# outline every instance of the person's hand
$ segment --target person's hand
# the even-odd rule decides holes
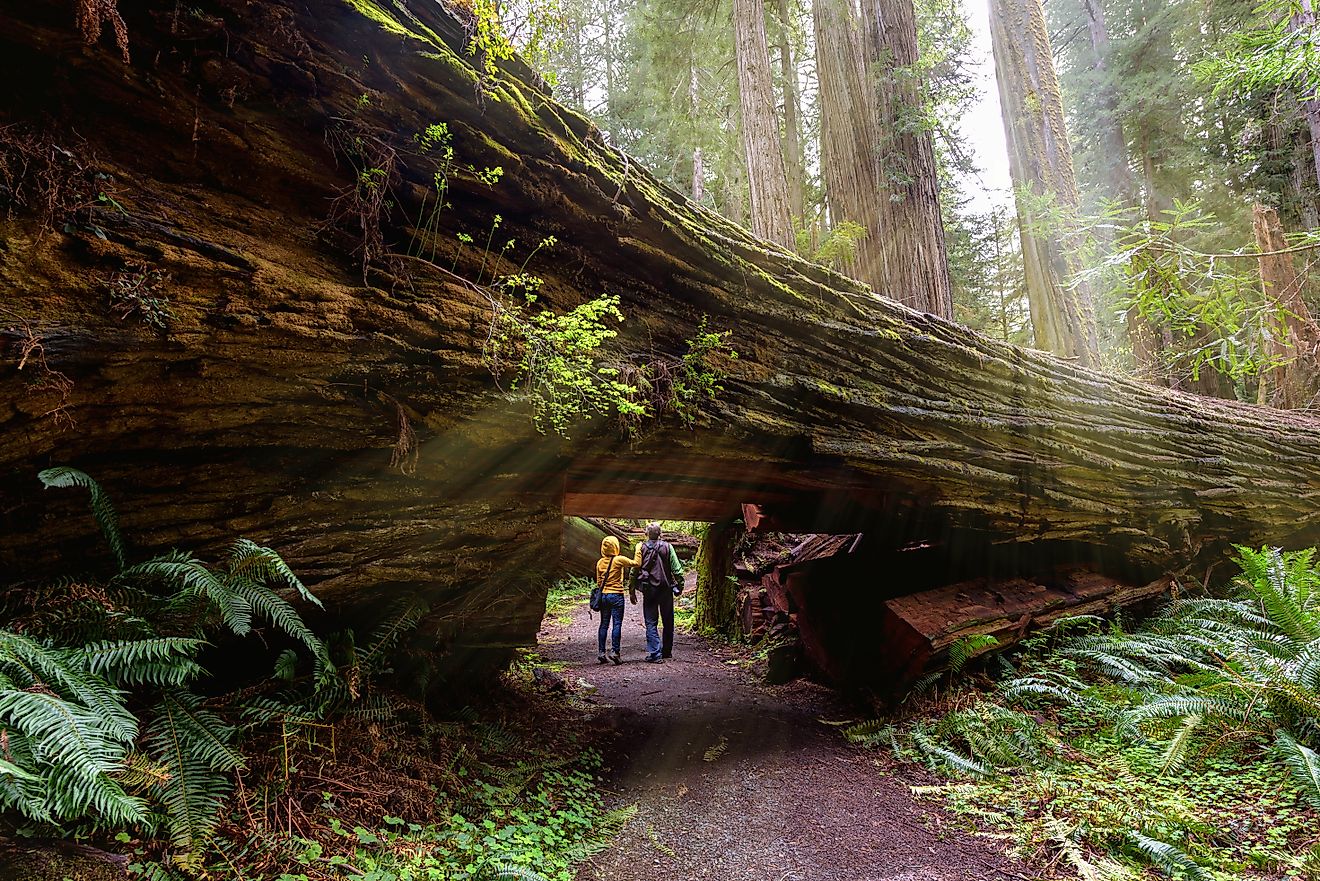
[[[677,597],[681,595],[683,589],[682,586],[676,585],[672,588],[673,592],[673,596]]]

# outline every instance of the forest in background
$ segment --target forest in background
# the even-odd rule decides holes
[[[1199,394],[1302,408],[1314,399],[1313,251],[1319,222],[1315,24],[1309,0],[1049,0],[992,0],[984,7],[939,0],[520,0],[497,8],[504,31],[545,77],[558,99],[589,114],[615,143],[689,197],[777,243],[819,260],[912,307],[950,317],[987,334]],[[958,126],[977,99],[978,86],[999,89],[1013,182],[1015,213],[975,199],[978,133]],[[998,83],[978,84],[972,19],[988,9]]]

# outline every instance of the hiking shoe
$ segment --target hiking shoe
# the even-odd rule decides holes
[[[648,663],[663,663],[663,658],[658,655],[649,655],[644,659]]]
[[[609,659],[613,664],[617,665],[621,664],[621,658],[618,652],[613,652],[609,655]]]
[[[598,664],[603,664],[607,663],[607,657],[603,652],[598,655]]]
[[[672,654],[670,654],[666,653],[661,655],[662,660],[663,659],[672,659]]]

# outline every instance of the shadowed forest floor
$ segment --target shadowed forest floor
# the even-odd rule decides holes
[[[578,881],[649,881],[714,878],[738,881],[948,881],[1032,878],[1032,872],[1006,857],[996,841],[975,837],[940,809],[915,802],[904,781],[890,776],[868,755],[848,747],[833,729],[820,722],[852,717],[830,690],[805,682],[769,687],[745,671],[734,652],[686,632],[677,634],[673,659],[661,665],[646,664],[641,607],[629,605],[625,616],[621,666],[596,664],[597,618],[585,604],[573,608],[568,626],[549,618],[541,635],[541,654],[560,665],[569,681],[580,678],[598,688],[589,698],[602,706],[601,721],[619,733],[605,757],[614,790],[610,806],[637,804],[639,811],[612,848],[581,868]]]

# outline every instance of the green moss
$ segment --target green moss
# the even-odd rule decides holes
[[[392,16],[371,0],[343,0],[363,16],[377,23],[384,29],[392,33],[418,40],[425,40],[422,36],[410,30],[399,22]]]

